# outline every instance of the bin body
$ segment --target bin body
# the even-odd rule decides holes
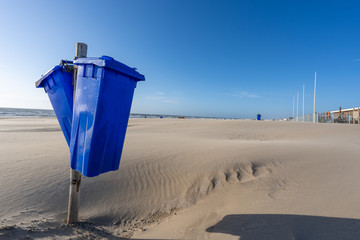
[[[72,120],[73,102],[73,88],[72,83],[73,75],[71,72],[67,72],[63,66],[58,65],[48,71],[41,79],[36,82],[36,87],[39,88],[43,87],[49,98],[63,133],[68,145],[70,145],[71,125]]]
[[[71,160],[71,167],[88,177],[93,177],[105,172],[117,170],[119,167],[132,101],[134,90],[138,81],[144,80],[144,76],[136,72],[135,69],[128,67],[108,57],[103,57],[99,58],[83,58],[79,59],[74,62],[78,67],[76,91],[72,123],[70,148]]]
[[[257,120],[261,120],[261,114],[258,114],[257,116]]]

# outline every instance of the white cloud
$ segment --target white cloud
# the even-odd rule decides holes
[[[260,96],[256,94],[247,92],[248,91],[238,91],[240,92],[228,93],[223,93],[218,95],[231,96],[241,98],[259,98]]]
[[[153,101],[157,101],[165,103],[177,104],[180,103],[181,99],[173,94],[170,95],[172,96],[167,96],[169,95],[163,92],[156,92],[154,95],[145,97],[145,99]]]
[[[257,98],[260,96],[257,95],[252,93],[246,92],[240,92],[239,95],[241,97]]]

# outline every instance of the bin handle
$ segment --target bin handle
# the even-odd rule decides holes
[[[65,71],[73,73],[74,71],[73,61],[65,60],[61,60],[59,65],[63,67]]]

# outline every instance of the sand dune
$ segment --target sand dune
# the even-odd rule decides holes
[[[117,239],[121,237],[132,237],[136,239],[331,239],[360,239],[360,208],[359,204],[360,170],[359,156],[360,150],[359,125],[312,124],[281,122],[262,122],[238,120],[160,119],[130,119],[120,169],[94,178],[84,178],[81,186],[80,223],[73,226],[67,226],[61,223],[66,216],[69,178],[69,150],[55,119],[37,118],[0,119],[0,238],[9,239],[25,237],[67,239],[73,237],[95,239]]]

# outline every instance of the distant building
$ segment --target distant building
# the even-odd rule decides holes
[[[339,108],[339,110],[329,112],[332,114],[332,118],[334,122],[339,122],[350,123],[359,124],[359,117],[360,107],[356,107],[356,108],[343,109]]]

